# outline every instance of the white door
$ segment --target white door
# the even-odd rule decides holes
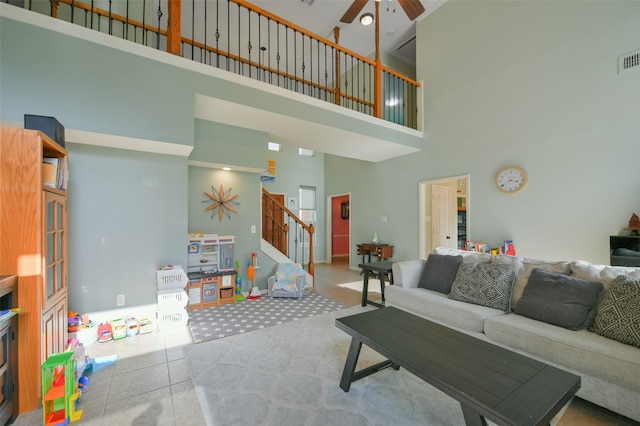
[[[432,243],[433,247],[442,247],[451,248],[451,190],[449,186],[432,185]]]

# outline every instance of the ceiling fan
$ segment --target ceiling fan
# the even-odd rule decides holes
[[[419,16],[426,10],[419,0],[397,0],[411,21],[415,20]],[[351,23],[365,6],[369,0],[355,0],[339,21],[345,23]],[[380,2],[380,0],[375,0],[376,2]]]

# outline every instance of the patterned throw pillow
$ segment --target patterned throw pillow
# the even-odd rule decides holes
[[[636,278],[623,275],[615,279],[606,293],[597,309],[595,320],[590,330],[593,332],[608,338],[633,346],[640,348],[640,278]]]
[[[463,263],[459,268],[448,298],[452,299],[498,309],[505,311],[510,311],[510,306],[512,290],[516,275],[516,269],[512,265],[502,264],[480,263]]]

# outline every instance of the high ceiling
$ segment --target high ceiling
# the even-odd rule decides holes
[[[351,24],[341,23],[340,19],[351,5],[354,0],[252,0],[251,3],[305,28],[321,36],[334,41],[334,27],[340,27],[340,45],[365,56],[371,56],[375,51],[375,25],[363,26],[358,19],[362,14],[367,13],[375,14],[375,0],[369,0],[362,10]],[[416,61],[414,40],[415,34],[415,23],[421,20],[441,5],[447,0],[421,0],[426,11],[414,21],[410,21],[397,0],[380,0],[380,48],[382,52],[391,54],[414,66]]]

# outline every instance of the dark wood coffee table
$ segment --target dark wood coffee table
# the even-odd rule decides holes
[[[340,383],[340,388],[347,392],[353,382],[390,366],[397,369],[403,367],[441,391],[459,401],[467,425],[486,425],[485,418],[501,425],[546,425],[562,407],[569,402],[580,387],[580,377],[565,371],[392,307],[388,307],[351,316],[336,319],[336,327],[353,336]],[[387,358],[388,360],[356,372],[355,367],[363,343]]]

